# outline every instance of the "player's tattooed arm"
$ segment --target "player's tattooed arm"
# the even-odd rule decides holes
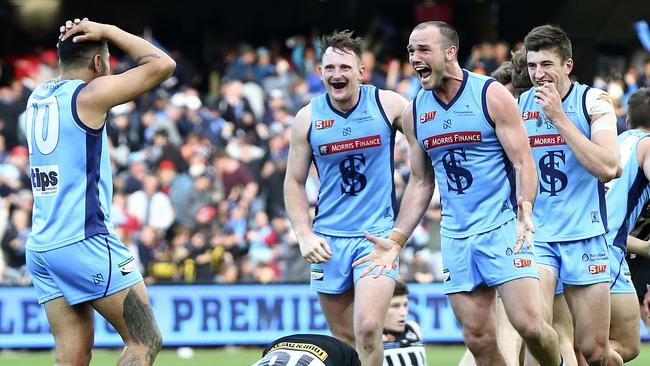
[[[141,64],[141,61],[145,60],[149,58],[154,58],[159,59],[161,56],[158,54],[154,53],[150,53],[148,54],[144,54],[138,57],[136,61],[137,64]]]

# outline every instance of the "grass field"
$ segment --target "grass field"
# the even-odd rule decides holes
[[[188,359],[182,359],[178,357],[176,350],[171,349],[163,350],[159,355],[156,361],[155,366],[250,366],[259,356],[262,349],[258,348],[227,347],[215,349],[195,349],[193,357]],[[0,365],[21,366],[31,366],[54,365],[54,356],[52,351],[36,351],[32,352],[22,351],[0,351]],[[442,346],[430,345],[427,349],[428,366],[456,366],[464,351],[464,347],[457,345]],[[94,351],[92,366],[113,366],[119,356],[119,351],[98,349]],[[641,354],[633,361],[627,364],[633,366],[650,365],[650,344],[643,344]]]

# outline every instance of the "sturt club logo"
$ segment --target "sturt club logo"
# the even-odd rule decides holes
[[[568,181],[568,177],[559,168],[560,166],[565,164],[565,153],[561,150],[554,150],[552,151],[548,151],[540,160],[538,165],[540,170],[540,193],[549,193],[551,196],[555,196],[566,188]]]
[[[365,158],[363,154],[352,154],[346,156],[339,164],[339,169],[341,174],[342,182],[340,185],[341,193],[351,196],[355,196],[360,192],[364,190],[367,184],[366,176],[360,172],[362,166],[365,166]]]
[[[468,169],[461,167],[461,161],[467,161],[465,150],[462,147],[457,149],[450,149],[443,155],[442,160],[443,166],[446,172],[447,178],[447,183],[448,191],[450,192],[454,191],[459,195],[464,194],[467,189],[470,188],[473,182],[473,178],[471,173]]]

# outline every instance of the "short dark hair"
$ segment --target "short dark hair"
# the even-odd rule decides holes
[[[550,49],[557,53],[563,62],[566,61],[572,57],[572,47],[571,42],[564,30],[557,26],[548,24],[533,28],[526,36],[524,40],[524,44],[527,51],[532,51],[536,52],[541,50]]]
[[[412,31],[419,30],[433,26],[438,29],[445,42],[443,43],[444,49],[454,46],[458,49],[459,47],[459,38],[457,33],[455,29],[449,24],[445,22],[441,21],[429,21],[418,24]]]
[[[650,127],[650,88],[645,87],[638,90],[631,95],[628,100],[627,121],[630,128],[636,128],[643,127],[647,128]]]
[[[81,35],[84,33],[78,33],[69,37],[63,41],[58,42],[57,46],[59,59],[61,66],[64,70],[80,68],[81,67],[91,67],[92,58],[98,53],[105,57],[108,57],[108,45],[106,40],[96,41],[87,41],[75,43],[73,41],[74,36]]]
[[[407,295],[409,294],[408,287],[407,289],[406,283],[400,280],[397,280],[395,284],[394,292],[393,293],[393,297]]]
[[[333,33],[323,36],[320,41],[321,45],[321,55],[324,55],[326,50],[330,47],[337,50],[348,51],[352,51],[359,59],[365,46],[364,40],[360,37],[354,37],[353,32],[349,30],[344,30],[342,31],[334,31]]]

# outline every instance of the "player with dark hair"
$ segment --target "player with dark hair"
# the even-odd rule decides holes
[[[62,26],[58,47],[62,75],[58,79],[45,82],[37,86],[26,103],[26,135],[29,153],[34,200],[33,229],[28,239],[26,255],[28,268],[32,276],[39,303],[44,304],[56,349],[56,364],[61,365],[89,365],[94,334],[93,310],[97,310],[119,333],[126,345],[117,365],[151,365],[160,349],[161,338],[141,275],[136,267],[134,258],[114,232],[110,216],[112,196],[112,175],[105,122],[109,108],[131,100],[154,87],[172,74],[176,63],[162,51],[148,42],[111,25],[76,19]],[[118,75],[110,75],[108,43],[112,43],[134,59],[138,66]]]
[[[409,292],[405,283],[398,280],[387,312],[383,330],[384,358],[383,366],[396,366],[400,365],[423,366],[427,366],[426,352],[422,340],[421,332],[419,326],[415,321],[407,320],[409,309],[408,305],[409,301],[408,296]]]
[[[545,25],[532,29],[525,38],[528,71],[534,87],[520,96],[519,103],[540,178],[538,194],[533,214],[536,226],[535,241],[535,255],[539,263],[539,271],[546,321],[553,320],[553,305],[558,281],[563,284],[565,297],[572,316],[578,346],[590,364],[622,364],[621,357],[609,347],[608,336],[610,307],[609,294],[610,271],[607,241],[604,234],[607,228],[607,215],[604,184],[619,175],[619,151],[616,139],[616,119],[613,106],[605,92],[570,80],[569,75],[573,68],[571,43],[565,32],[557,26]]]

